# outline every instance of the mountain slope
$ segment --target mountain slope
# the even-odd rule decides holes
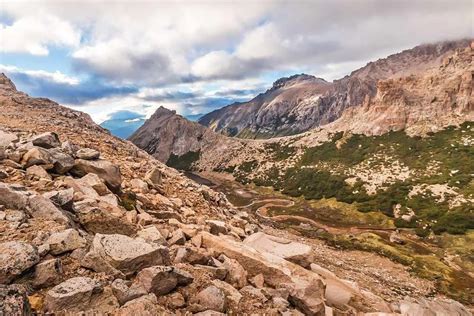
[[[329,83],[321,79],[306,75],[298,75],[288,78],[281,79],[274,84],[272,88],[248,102],[233,104],[210,113],[199,119],[200,123],[226,135],[248,138],[265,138],[295,134],[332,122],[339,118],[347,108],[360,105],[377,94],[377,87],[378,81],[390,78],[395,79],[425,72],[432,68],[437,68],[446,56],[454,54],[455,49],[469,47],[470,40],[455,41],[423,45],[387,57],[368,64],[364,67],[339,80]]]

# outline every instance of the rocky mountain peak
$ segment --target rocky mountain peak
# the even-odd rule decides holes
[[[4,73],[0,73],[0,89],[5,90],[11,90],[15,91],[17,90],[15,85],[14,84]]]
[[[303,74],[298,74],[287,77],[284,77],[277,80],[273,83],[271,90],[273,90],[281,88],[286,86],[290,86],[295,84],[304,82],[313,83],[327,83],[327,81],[321,78],[315,77],[315,76],[302,73]]]

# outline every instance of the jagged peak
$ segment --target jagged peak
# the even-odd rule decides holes
[[[171,110],[163,106],[160,106],[154,113],[152,116],[152,118],[155,118],[165,116],[169,116],[176,115],[176,111],[175,110]]]
[[[7,77],[4,73],[0,73],[0,88],[4,89],[13,90],[17,91],[15,84],[13,83],[11,79]]]
[[[287,77],[283,77],[277,80],[273,83],[272,90],[280,88],[285,86],[289,84],[292,84],[297,82],[308,81],[316,82],[327,83],[327,81],[321,78],[316,77],[312,75],[301,73],[302,74],[297,74]]]

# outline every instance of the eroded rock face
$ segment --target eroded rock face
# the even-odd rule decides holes
[[[116,192],[121,188],[122,179],[119,167],[110,162],[106,160],[95,160],[93,161],[81,159],[77,159],[74,166],[70,172],[79,177],[84,176],[89,173],[93,173],[99,176],[107,185],[112,191]]]
[[[168,264],[170,262],[168,248],[154,244],[149,244],[140,239],[134,239],[127,236],[115,234],[109,235],[96,234],[92,243],[90,250],[82,260],[82,266],[90,268],[98,272],[105,272],[114,275],[126,275],[154,265]]]
[[[69,279],[49,290],[46,294],[45,303],[46,310],[50,311],[50,312],[66,310],[87,310],[90,306],[90,304],[94,296],[102,292],[102,288],[99,282],[87,277],[75,277],[70,279]]]
[[[23,242],[15,241],[0,243],[0,283],[8,284],[23,272],[36,264],[40,260],[36,246]]]

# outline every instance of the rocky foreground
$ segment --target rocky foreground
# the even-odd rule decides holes
[[[224,196],[192,181],[164,165],[130,143],[115,138],[93,123],[87,115],[60,106],[49,100],[32,98],[18,91],[9,79],[2,75],[0,84],[0,315],[24,315],[48,313],[58,315],[92,314],[97,315],[219,315],[223,314],[296,315],[472,315],[458,302],[443,298],[407,298],[389,303],[377,295],[342,279],[318,264],[313,248],[305,243],[264,233],[264,227],[249,215],[234,208]]]

